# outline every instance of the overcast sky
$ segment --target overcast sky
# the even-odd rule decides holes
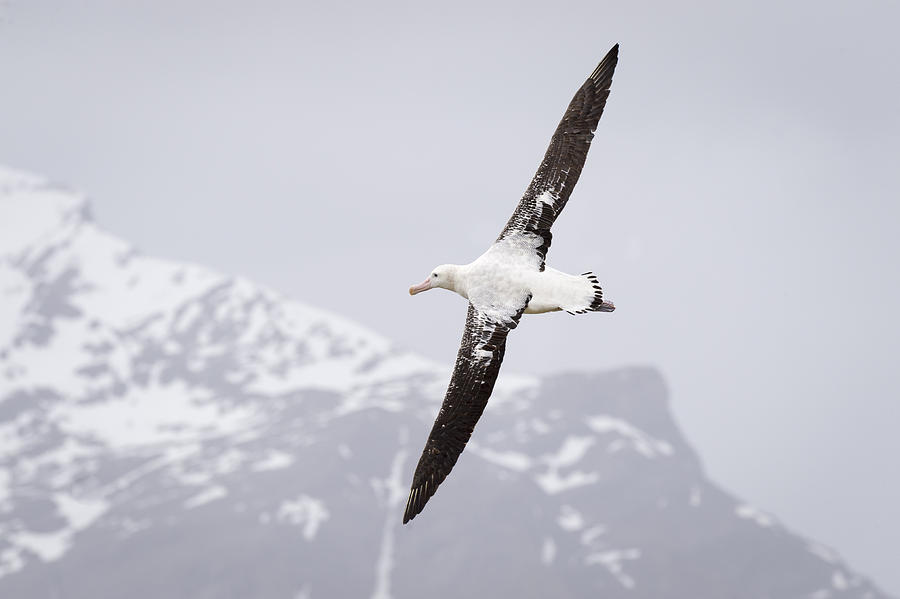
[[[614,42],[622,44],[611,95],[580,182],[555,229],[549,264],[569,272],[595,271],[618,309],[612,314],[531,316],[511,336],[504,371],[552,372],[648,363],[662,369],[670,385],[674,412],[715,480],[798,531],[837,548],[855,567],[900,594],[900,467],[900,368],[900,274],[900,140],[900,4],[893,2],[415,2],[45,1],[0,0],[0,163],[36,172],[92,195],[97,221],[151,254],[202,263],[263,282],[293,297],[350,316],[427,357],[453,361],[466,312],[463,300],[444,291],[409,297],[406,290],[439,263],[471,261],[496,237],[528,183],[571,96]]]

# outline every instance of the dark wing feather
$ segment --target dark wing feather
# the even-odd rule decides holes
[[[504,356],[507,333],[516,326],[524,310],[524,305],[507,323],[498,323],[488,318],[470,303],[465,328],[451,380],[442,405],[415,471],[412,486],[403,519],[404,524],[421,512],[427,502],[455,465],[485,408],[494,386]]]
[[[574,96],[554,134],[542,163],[523,197],[497,240],[519,233],[538,234],[544,240],[537,250],[542,262],[541,269],[552,239],[550,228],[565,206],[582,170],[594,133],[607,101],[618,56],[618,43],[609,52]]]

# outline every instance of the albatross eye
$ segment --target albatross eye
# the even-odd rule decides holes
[[[435,272],[434,274],[433,272],[432,277],[437,278],[438,275]]]

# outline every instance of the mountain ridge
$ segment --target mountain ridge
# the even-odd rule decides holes
[[[424,577],[433,596],[475,595],[658,597],[887,597],[830,550],[789,532],[774,517],[739,501],[707,480],[698,457],[673,420],[663,376],[649,366],[538,377],[501,372],[493,398],[455,470],[423,514],[404,530],[399,525],[409,479],[452,369],[396,348],[388,339],[337,315],[294,301],[243,278],[219,274],[200,266],[146,257],[94,224],[88,200],[31,175],[0,167],[0,592],[2,596],[132,597],[185,596],[329,597],[336,596],[408,597],[420,593]]]

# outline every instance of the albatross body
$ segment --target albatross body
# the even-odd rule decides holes
[[[523,313],[532,314],[564,310],[573,314],[589,312],[613,312],[614,304],[603,300],[602,290],[594,274],[570,275],[547,267],[544,262],[552,239],[550,228],[566,204],[582,170],[592,138],[608,97],[618,53],[616,44],[576,93],[555,132],[538,171],[497,240],[477,260],[465,265],[447,264],[436,267],[423,282],[408,289],[411,295],[438,287],[456,292],[469,301],[465,329],[451,380],[442,405],[414,474],[412,486],[403,519],[404,524],[419,514],[456,463],[486,405],[494,386],[505,351],[506,337],[517,325]]]
[[[474,262],[466,265],[449,264],[436,267],[428,279],[410,289],[411,295],[437,287],[449,289],[468,299],[484,310],[500,309],[496,316],[502,318],[507,312],[502,307],[515,307],[522,303],[522,297],[529,297],[522,313],[533,314],[564,310],[573,314],[595,311],[610,311],[614,309],[611,303],[603,302],[602,291],[596,278],[589,272],[578,276],[567,274],[545,266],[539,261],[534,259],[534,249],[528,244],[534,241],[527,235],[514,235],[507,239],[500,240]]]

